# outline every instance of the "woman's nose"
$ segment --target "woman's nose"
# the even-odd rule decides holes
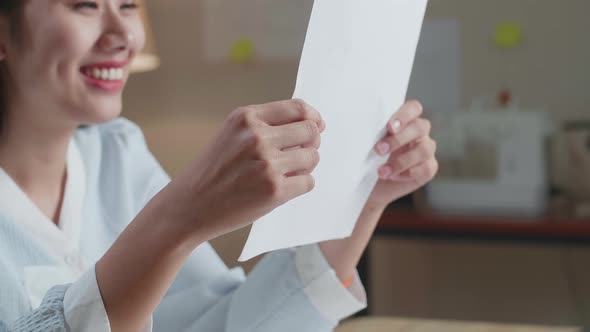
[[[105,13],[104,24],[104,31],[98,42],[98,46],[101,50],[111,52],[123,51],[130,48],[133,45],[134,37],[127,25],[119,15],[115,13]]]

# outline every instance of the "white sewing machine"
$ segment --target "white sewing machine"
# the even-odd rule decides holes
[[[438,142],[438,157],[441,161],[441,173],[426,189],[428,200],[431,207],[438,212],[459,214],[536,216],[544,212],[548,193],[545,144],[545,139],[548,133],[548,122],[544,113],[529,111],[511,111],[503,110],[483,111],[473,110],[468,112],[441,113],[433,116],[433,135]]]

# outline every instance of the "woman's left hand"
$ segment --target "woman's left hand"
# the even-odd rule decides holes
[[[431,125],[430,121],[421,117],[424,108],[418,101],[407,101],[392,118],[387,125],[387,135],[375,147],[376,152],[383,156],[389,155],[388,161],[379,168],[379,180],[366,205],[375,208],[385,208],[389,203],[415,191],[433,179],[438,170],[438,163],[435,156],[436,148],[436,142],[430,137]]]
[[[359,218],[352,235],[347,238],[320,243],[320,247],[331,267],[335,270],[337,275],[343,282],[351,280],[350,277],[354,275],[357,265],[370,240],[383,211],[388,204],[420,188],[432,179],[438,170],[438,163],[435,157],[436,143],[430,136],[431,125],[429,121],[420,117],[423,111],[421,104],[416,101],[409,101],[403,105],[387,125],[387,135],[377,145],[375,149],[381,156],[389,156],[388,161],[378,169],[380,178]]]

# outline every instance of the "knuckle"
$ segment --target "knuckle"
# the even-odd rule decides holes
[[[257,159],[270,163],[269,169],[274,171],[274,167],[276,167],[277,166],[272,163],[275,163],[280,157],[280,151],[272,148],[268,148],[266,144],[259,144],[254,151],[254,155],[255,155]]]
[[[298,98],[294,98],[296,99],[292,99],[292,102],[294,107],[300,115],[304,119],[308,118],[310,112],[306,102],[302,99]]]
[[[305,188],[306,192],[310,192],[314,189],[316,184],[314,176],[308,175],[304,178],[306,179]]]
[[[245,107],[239,107],[230,113],[229,118],[232,119],[238,119],[244,116],[245,111],[246,113]]]
[[[399,136],[392,136],[389,138],[389,142],[392,148],[395,149],[400,148],[402,145],[402,141],[401,141]]]
[[[251,149],[255,150],[257,152],[261,152],[262,149],[263,151],[263,145],[264,139],[260,132],[259,131],[250,129],[246,131],[245,138],[245,145]]]
[[[437,141],[431,138],[430,137],[431,147],[433,155],[435,155],[437,150],[438,145]]]
[[[307,120],[303,122],[303,124],[305,128],[306,129],[310,140],[314,140],[315,138],[319,136],[320,133],[319,128],[316,123],[310,120]]]
[[[425,175],[428,180],[432,179],[437,174],[438,170],[438,162],[435,160],[433,160],[426,165],[425,174]]]
[[[253,127],[255,123],[256,117],[256,106],[244,106],[237,109],[230,114],[230,119],[238,125],[238,126],[247,128],[249,127]]]
[[[314,166],[314,167],[318,165],[320,161],[320,155],[318,150],[316,149],[310,149],[309,154],[309,156],[310,164]]]
[[[428,136],[432,128],[432,125],[430,121],[422,118],[418,120],[418,125],[420,132],[423,136]]]
[[[312,139],[310,144],[304,145],[307,147],[312,147],[316,149],[319,149],[321,145],[321,136],[318,135],[318,136]]]
[[[233,111],[231,115],[235,118],[240,119],[241,119],[245,118],[248,113],[251,113],[252,106],[242,106]]]
[[[432,177],[436,176],[436,175],[438,172],[440,167],[439,164],[438,160],[434,159],[432,163],[433,165],[433,172]]]
[[[402,161],[403,157],[401,156],[398,157],[393,159],[389,161],[389,163],[391,167],[395,170],[399,170],[404,169],[404,162]]]
[[[432,131],[432,127],[433,128],[432,122],[428,119],[425,119],[429,135]]]
[[[274,175],[273,168],[271,161],[263,159],[258,161],[257,166],[257,173],[264,179],[272,179]]]
[[[415,99],[411,99],[413,100],[408,101],[409,105],[411,105],[413,109],[414,109],[416,113],[422,113],[423,111],[423,106],[421,102]]]
[[[256,167],[257,175],[258,176],[267,179],[273,180],[277,175],[279,173],[277,168],[276,161],[266,157],[267,156],[263,156],[263,157],[256,160],[257,164],[257,169]]]
[[[399,158],[395,160],[394,160],[392,164],[393,164],[393,169],[399,170],[403,170],[407,168],[408,168],[408,164],[404,158]]]
[[[298,99],[292,99],[295,104],[295,108],[299,114],[301,119],[308,120],[314,120],[314,122],[317,122],[317,120],[321,119],[321,114],[306,102],[304,100],[300,99],[296,98]]]
[[[432,145],[430,141],[426,140],[420,143],[418,150],[421,158],[421,159],[425,160],[429,159],[432,155]]]

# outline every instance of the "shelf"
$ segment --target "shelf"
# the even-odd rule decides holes
[[[478,239],[520,241],[578,243],[590,244],[590,220],[576,220],[546,217],[537,218],[499,217],[455,216],[421,215],[413,212],[401,211],[386,211],[381,219],[377,230],[377,234],[390,234],[404,236],[413,236],[447,238]]]

